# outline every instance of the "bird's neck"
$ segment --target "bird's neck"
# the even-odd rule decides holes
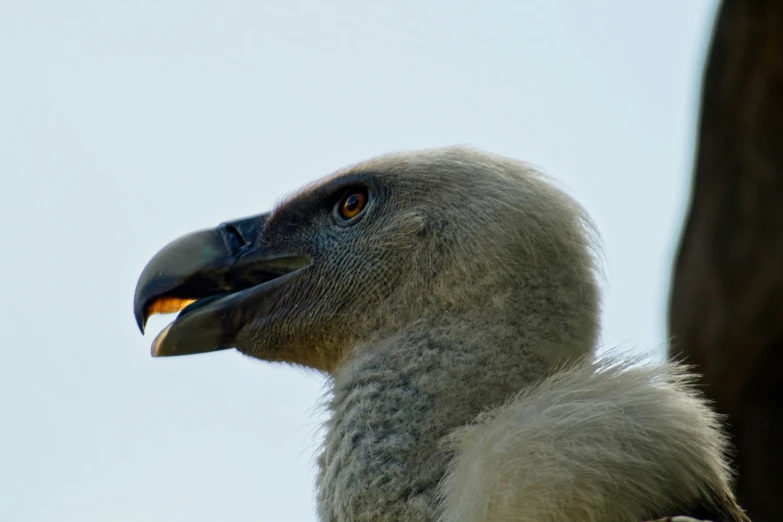
[[[435,520],[437,485],[445,474],[451,455],[443,440],[452,430],[469,422],[482,412],[502,404],[514,394],[544,376],[556,361],[544,359],[546,352],[512,325],[495,324],[489,329],[485,321],[446,321],[436,325],[425,324],[355,348],[353,356],[334,373],[330,419],[320,461],[318,501],[320,520],[332,522],[362,520],[385,521]]]

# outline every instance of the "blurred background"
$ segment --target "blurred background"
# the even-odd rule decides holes
[[[322,415],[315,407],[325,383],[319,374],[253,361],[233,351],[153,361],[149,343],[170,318],[156,316],[142,338],[131,314],[134,285],[145,263],[161,246],[181,234],[268,209],[281,196],[337,168],[387,151],[465,143],[531,162],[559,180],[590,211],[602,234],[607,262],[602,342],[665,356],[667,296],[672,262],[687,204],[693,163],[701,76],[718,2],[705,0],[607,1],[362,1],[214,2],[171,0],[129,2],[9,0],[0,3],[0,351],[0,521],[312,521],[314,463]]]

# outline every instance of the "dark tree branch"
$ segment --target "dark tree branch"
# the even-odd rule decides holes
[[[719,10],[703,81],[698,147],[690,207],[675,263],[670,303],[669,325],[674,344],[669,355],[695,365],[704,376],[705,392],[728,417],[736,455],[739,500],[753,521],[778,520],[783,489],[783,0],[725,0]]]

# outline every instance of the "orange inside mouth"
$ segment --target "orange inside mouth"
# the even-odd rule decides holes
[[[166,314],[178,312],[196,301],[197,299],[168,297],[164,297],[156,300],[146,309],[146,319],[155,314]]]

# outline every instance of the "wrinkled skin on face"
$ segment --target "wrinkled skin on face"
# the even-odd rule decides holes
[[[237,336],[237,347],[245,353],[267,360],[282,360],[329,371],[344,355],[344,351],[358,339],[392,326],[392,322],[378,312],[402,285],[427,247],[428,219],[413,197],[403,202],[409,209],[403,220],[398,217],[401,204],[395,201],[392,188],[371,173],[352,177],[347,185],[326,183],[301,194],[278,207],[270,216],[260,238],[262,244],[308,257],[312,264],[286,286],[286,290],[267,316],[254,318]],[[335,210],[348,194],[367,191],[369,201],[361,214],[349,222],[339,217]]]

